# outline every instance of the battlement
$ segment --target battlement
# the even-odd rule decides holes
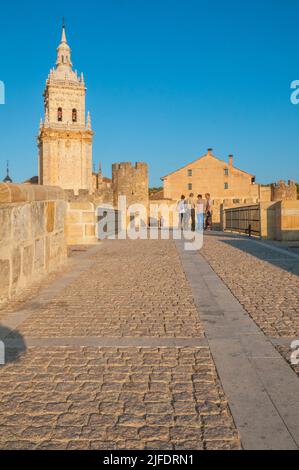
[[[114,198],[114,205],[116,207],[119,196],[126,196],[128,204],[138,203],[147,204],[148,202],[148,165],[143,162],[137,162],[133,166],[131,162],[121,162],[112,164],[112,182]]]
[[[297,189],[296,185],[294,181],[288,180],[288,184],[284,180],[280,180],[276,183],[271,184],[271,200],[273,201],[288,200],[297,200]]]
[[[146,163],[142,162],[136,162],[134,166],[131,162],[120,162],[118,163],[113,163],[112,166],[112,172],[121,170],[130,172],[136,170],[146,170],[147,172],[148,166]]]

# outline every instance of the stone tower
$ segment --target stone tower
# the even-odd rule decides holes
[[[65,28],[63,24],[61,41],[57,49],[57,56],[56,67],[50,70],[44,93],[44,105],[45,113],[44,122],[41,121],[38,139],[39,157],[39,184],[60,186],[65,189],[72,189],[77,194],[80,189],[92,191],[92,148],[93,132],[91,128],[90,114],[85,115],[85,99],[86,91],[83,74],[79,77],[72,67],[71,56],[71,50],[67,42]]]
[[[112,166],[113,201],[115,207],[117,207],[118,199],[119,196],[126,196],[127,200],[127,206],[137,203],[142,204],[147,207],[148,203],[148,167],[146,163],[140,162],[136,162],[135,166],[132,166],[130,162],[123,162],[119,163],[114,163]]]

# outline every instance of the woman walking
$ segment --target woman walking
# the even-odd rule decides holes
[[[196,203],[193,192],[192,194],[191,192],[187,201],[188,220],[188,226],[189,224],[189,220],[191,216],[191,231],[195,231],[195,215]]]
[[[197,226],[197,231],[203,231],[204,227],[204,201],[201,194],[200,193],[197,197],[196,206]]]
[[[206,200],[205,215],[206,215],[205,228],[207,230],[212,230],[212,202],[211,198],[210,193],[206,193],[205,196]]]

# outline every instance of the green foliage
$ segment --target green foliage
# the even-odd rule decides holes
[[[163,187],[151,187],[153,188],[149,188],[149,194],[153,194],[159,191],[163,190]]]

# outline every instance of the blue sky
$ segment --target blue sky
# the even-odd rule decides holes
[[[0,78],[6,85],[6,105],[0,105],[0,178],[4,177],[6,159],[10,161],[11,173],[14,180],[21,181],[37,173],[37,155],[36,138],[40,116],[44,115],[42,94],[49,69],[54,65],[61,32],[61,17],[65,16],[68,41],[71,47],[74,68],[84,72],[87,88],[87,107],[90,111],[95,132],[93,154],[95,165],[101,160],[104,173],[110,176],[112,161],[146,161],[150,165],[150,185],[160,185],[160,177],[205,153],[208,147],[213,147],[215,155],[226,160],[228,153],[234,154],[236,166],[255,174],[258,182],[267,183],[280,178],[299,180],[298,158],[299,152],[299,105],[295,106],[290,103],[290,82],[299,78],[299,3],[295,0],[254,0],[243,2],[232,0],[107,0],[77,2],[52,0],[50,12],[46,4],[35,1],[21,2],[2,2],[0,16]]]

